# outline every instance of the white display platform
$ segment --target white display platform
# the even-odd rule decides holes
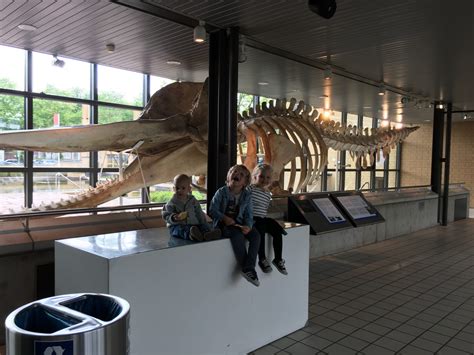
[[[102,292],[122,297],[131,303],[130,343],[132,355],[171,354],[245,354],[305,326],[308,318],[309,236],[309,226],[286,224],[287,235],[283,241],[283,252],[289,275],[282,275],[275,268],[270,274],[263,274],[257,265],[257,270],[261,283],[260,287],[255,287],[244,279],[238,271],[229,239],[172,247],[168,247],[167,229],[161,228],[110,234],[55,241],[55,280],[56,294],[83,292]],[[273,252],[266,254],[271,261]]]

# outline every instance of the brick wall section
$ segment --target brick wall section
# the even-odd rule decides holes
[[[424,185],[429,185],[431,181],[432,125],[420,125],[420,129],[413,133],[404,141],[402,151],[401,178],[401,186]],[[450,182],[465,182],[465,186],[471,190],[470,203],[470,207],[474,209],[474,122],[463,122],[459,123],[454,123],[452,129]]]

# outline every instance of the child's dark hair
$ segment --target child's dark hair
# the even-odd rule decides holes
[[[250,173],[246,166],[241,164],[237,164],[237,165],[232,166],[229,170],[227,174],[226,181],[227,183],[230,182],[232,174],[237,171],[243,174],[244,176],[245,182],[245,186],[249,185],[250,183]]]

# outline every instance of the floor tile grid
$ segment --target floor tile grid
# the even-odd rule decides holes
[[[416,316],[416,314],[411,317],[407,319],[406,319],[405,323],[409,321],[410,319],[414,319]],[[377,319],[384,318],[381,316],[379,318],[375,318],[371,320],[375,322],[376,322]],[[359,316],[356,314],[353,316],[357,318]],[[350,317],[345,317],[347,318],[339,319],[339,321],[345,319]],[[422,310],[417,313],[422,313],[423,310]],[[367,307],[365,308],[369,309],[372,307]],[[387,296],[388,299],[391,296]],[[441,319],[443,319],[447,317],[446,315],[445,317]],[[349,333],[348,335],[352,334],[353,333]],[[421,335],[420,333],[419,338]],[[404,322],[400,323],[403,324],[403,323]],[[366,309],[361,309],[364,310]],[[323,350],[325,349],[324,347]],[[361,349],[356,349],[359,350]],[[428,308],[427,306],[426,308]],[[322,314],[324,314],[323,312]],[[343,340],[342,338],[341,340]]]
[[[333,285],[333,286],[336,285],[345,283],[342,281],[340,282],[339,282]],[[313,288],[317,290],[319,288]],[[355,287],[351,288],[354,289],[354,288]],[[399,279],[401,278],[400,276]],[[387,273],[389,273],[388,271]],[[324,299],[323,297],[322,299]]]
[[[382,265],[386,264],[389,265],[393,263],[392,258],[399,258],[399,256],[395,255],[396,256],[386,255],[387,258],[382,263]],[[359,273],[366,273],[363,268],[358,268],[360,269],[356,272]],[[407,247],[412,250],[417,249],[412,247],[414,246],[411,245]],[[406,253],[404,250],[403,252],[399,254],[404,255],[406,259]]]
[[[325,336],[330,339],[326,339],[321,337],[318,338],[322,340],[326,340],[325,346],[321,348],[329,351],[330,353],[334,353],[334,351],[339,350],[338,354],[345,349],[353,353],[358,349],[352,349],[342,346],[335,347],[337,342],[341,342],[345,339],[351,338],[357,340],[359,340],[348,335],[355,333],[362,329],[353,327],[351,332],[346,331],[347,334],[343,334],[341,338],[339,335],[338,339],[333,338],[331,341],[331,337],[337,336],[337,332],[329,333],[325,334],[323,331],[327,329],[331,330],[332,324],[338,324],[342,324],[340,320],[351,318],[349,314],[344,317],[344,313],[341,319],[340,312],[330,314],[332,313],[329,312],[333,312],[333,308],[337,307],[341,305],[349,304],[355,300],[344,299],[343,297],[339,297],[338,302],[332,302],[332,305],[328,304],[329,308],[325,308],[320,306],[319,309],[322,309],[322,312],[316,311],[316,309],[312,308],[313,312],[310,309],[311,318],[308,326],[302,329],[302,331],[298,331],[299,335],[297,336],[298,340],[294,340],[287,345],[286,350],[297,350],[292,348],[295,346],[293,342],[301,341],[305,341],[305,339],[311,338],[312,334],[316,334],[320,333],[321,336]],[[348,287],[344,285],[344,281],[337,281],[337,278],[335,276],[331,276],[331,281],[330,283],[327,275],[322,280],[318,280],[315,286],[312,282],[310,296],[310,305],[317,305],[324,301],[314,295],[314,293],[320,292],[326,288],[337,286],[342,284],[344,286],[343,289],[348,290],[355,289],[363,283],[353,283],[353,287]],[[392,297],[396,297],[400,295],[404,295],[406,293],[410,296],[421,296],[425,295],[418,292],[409,291],[410,286],[406,286],[405,288],[401,288],[397,287],[392,288],[392,293],[387,294],[385,298],[380,299],[389,299]],[[320,316],[326,314],[337,319],[332,321],[332,323],[328,323],[328,326],[313,323],[315,318],[321,319],[325,319]],[[450,340],[455,338],[459,334],[464,334],[465,339],[469,339],[468,338],[470,334],[469,332],[462,332],[463,329],[469,328],[469,331],[474,332],[474,324],[466,325],[461,329],[459,331],[455,331],[453,335],[451,336]],[[443,281],[437,282],[431,282],[431,288],[425,289],[425,290],[435,289],[441,285],[444,281],[445,285],[451,277],[452,279],[453,275],[444,271]],[[372,350],[378,350],[380,354],[380,350],[386,350],[390,352],[390,350],[386,349],[373,345],[377,340],[377,339],[383,337],[377,334],[371,333],[371,334],[376,336],[369,345],[366,345],[364,349],[368,349],[373,348]],[[293,352],[293,354],[305,353],[316,353],[314,351],[318,352],[321,347],[312,348],[310,347],[301,347],[301,346],[297,348],[302,352]],[[453,252],[448,257],[444,258],[453,260],[453,255],[459,254],[459,252],[466,250],[465,246],[460,245],[457,249],[455,245],[451,249]],[[365,307],[360,307],[359,303],[359,309],[351,314],[357,313],[361,311],[367,311],[369,314],[371,311],[371,309],[375,309],[377,314],[377,308],[370,306],[370,302],[369,305]],[[401,350],[403,348],[411,351],[416,350],[421,354],[423,353],[423,350],[419,348],[411,346],[408,344],[402,344]],[[425,262],[426,266],[418,265],[418,270],[422,270],[430,266],[434,265],[441,262],[438,258],[435,262]],[[313,272],[320,272],[317,268],[318,261],[311,261],[311,268],[312,274],[310,278],[314,280]],[[429,308],[427,305],[423,310],[413,314],[411,317],[405,319],[405,321],[399,324],[403,324],[413,319],[415,319],[417,315],[423,313],[423,311]],[[427,280],[442,268],[438,268],[433,272],[428,272],[425,277],[414,281],[417,282],[420,280]],[[414,248],[413,245],[408,245],[411,243],[400,243],[400,242],[396,244],[405,244],[405,248],[409,250],[417,250],[417,253],[420,252],[420,248]],[[442,303],[443,299],[448,299],[449,297],[455,290],[451,292],[445,292],[442,296],[442,298],[437,298],[438,302]],[[464,283],[457,282],[459,288],[461,288],[467,284],[469,280],[473,280],[467,276],[465,278],[466,282]],[[386,262],[381,265],[393,263],[393,259],[387,262],[387,257],[393,258],[393,255],[385,255],[384,257]],[[382,316],[391,311],[387,310],[386,312],[382,312],[378,317],[372,318],[372,322],[375,320],[383,318]],[[417,337],[412,339],[418,339],[418,338],[422,339],[421,334],[425,334],[429,331],[417,328],[423,333],[419,333]],[[380,286],[371,289],[376,290],[379,288],[387,287],[391,288],[390,284],[385,284],[381,281],[380,285],[387,285],[385,286]],[[434,257],[439,256],[440,253],[433,253],[432,255],[424,258],[426,261]],[[402,259],[406,259],[406,251],[401,248],[398,253],[404,255]],[[330,295],[326,295],[326,300],[330,298],[334,299],[335,297],[331,295],[338,294],[336,293],[330,292]],[[439,322],[444,319],[447,319],[451,313],[449,313],[444,315],[444,317],[438,319],[438,323]],[[370,263],[370,258],[362,258],[355,256],[351,259],[358,259],[359,261],[362,259],[369,260]],[[459,303],[455,309],[460,309],[465,303]],[[399,302],[397,306],[404,306],[408,302]],[[279,352],[268,352],[271,353],[290,353],[288,352],[281,352],[283,348],[279,348]],[[424,241],[421,246],[426,249],[426,245],[428,244]],[[379,247],[375,248],[372,247],[373,251],[376,252],[380,249]],[[467,269],[464,267],[460,267],[461,273]],[[466,258],[458,260],[457,264],[461,263]],[[369,291],[366,294],[362,293],[359,295],[363,296],[374,291]],[[389,252],[384,254],[393,254],[389,247]],[[338,275],[338,273],[333,271],[331,274]],[[408,301],[409,297],[401,300]],[[466,228],[466,231],[470,232],[470,228]],[[387,275],[387,273],[381,273],[382,276]],[[443,336],[438,333],[433,333],[439,336]],[[448,342],[447,340],[442,344],[447,344]],[[349,280],[351,279],[353,275],[350,275]],[[422,252],[427,253],[427,249]],[[446,235],[444,234],[443,238],[445,239]],[[383,266],[378,265],[383,268],[387,265]],[[452,267],[451,263],[449,263],[449,266]],[[343,279],[348,280],[345,276]],[[442,246],[446,247],[446,243]],[[335,278],[337,282],[333,282]],[[357,318],[357,314],[353,317]],[[352,281],[345,281],[350,283]],[[338,314],[337,316],[335,318],[335,314]],[[326,285],[320,285],[324,283]],[[456,285],[452,286],[456,288]],[[429,329],[435,326],[433,325]],[[259,351],[258,354],[262,354]],[[380,313],[380,308],[378,310]],[[387,329],[390,331],[392,329]],[[443,251],[446,252],[446,249]],[[416,297],[411,297],[415,298],[416,301]],[[322,355],[324,352],[321,352]],[[397,269],[396,271],[401,269]],[[436,238],[436,232],[435,235]],[[439,248],[439,242],[438,245]],[[315,274],[318,275],[318,273]],[[393,281],[390,282],[393,283]]]
[[[434,285],[436,285],[432,287],[434,287],[438,286],[436,282]],[[413,318],[416,316],[411,317]],[[408,318],[407,322],[409,320]],[[420,311],[419,313],[421,313]],[[407,286],[407,288],[408,288],[408,287]],[[324,314],[324,313],[323,312],[323,314]],[[357,318],[357,315],[356,316]]]

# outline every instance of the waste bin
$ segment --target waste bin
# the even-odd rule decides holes
[[[104,294],[81,293],[56,296],[47,298],[27,304],[14,311],[5,320],[6,336],[6,355],[83,355],[87,354],[98,355],[120,355],[129,353],[129,303],[123,299],[115,296]]]

